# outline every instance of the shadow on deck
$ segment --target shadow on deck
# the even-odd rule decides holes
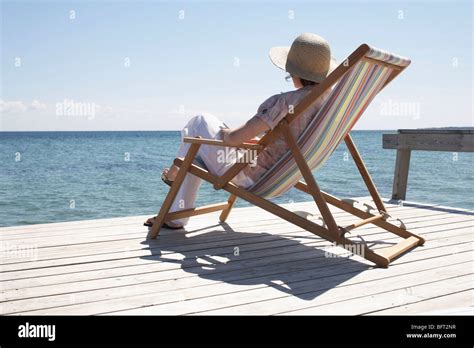
[[[200,277],[218,282],[224,282],[234,285],[266,285],[284,293],[306,300],[313,300],[319,294],[312,292],[304,292],[293,272],[301,271],[301,267],[292,270],[291,263],[301,264],[303,254],[306,268],[313,270],[311,277],[304,277],[304,289],[311,287],[311,281],[316,289],[321,277],[326,277],[326,284],[328,290],[350,279],[359,273],[372,267],[354,260],[345,258],[328,257],[328,251],[311,245],[306,245],[281,235],[272,235],[268,233],[261,233],[236,231],[226,223],[219,224],[224,230],[213,230],[189,238],[185,235],[197,231],[181,232],[169,232],[176,235],[176,243],[160,245],[160,237],[156,240],[147,240],[141,243],[147,245],[151,255],[143,257],[146,259],[179,264],[183,271],[194,274]],[[281,250],[285,265],[278,270],[278,263],[259,266],[252,266],[253,259],[251,258],[239,263],[236,268],[236,261],[240,261],[242,255],[246,253],[245,246],[254,240],[267,239],[272,239],[272,245],[277,245]],[[231,233],[235,233],[239,238],[240,243],[231,244],[223,247],[218,242]],[[179,253],[185,256],[183,260],[168,259],[162,250],[173,253]],[[207,249],[211,251],[220,248],[218,255],[205,255]],[[322,242],[321,238],[304,235],[308,239]],[[201,247],[193,249],[191,244],[206,245],[205,250]],[[268,265],[275,268],[273,272],[268,273]],[[327,277],[328,270],[331,270],[331,277]],[[324,293],[326,289],[319,292]],[[254,257],[259,258],[258,254]]]

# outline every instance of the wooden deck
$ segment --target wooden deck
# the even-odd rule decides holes
[[[408,229],[426,238],[426,244],[394,261],[388,269],[375,268],[367,261],[359,257],[327,257],[345,251],[258,208],[239,208],[233,210],[226,224],[218,224],[218,213],[195,217],[185,231],[163,230],[157,240],[146,240],[147,228],[142,226],[145,216],[0,228],[0,239],[2,247],[0,280],[1,288],[0,314],[42,315],[111,314],[119,315],[254,314],[274,315],[391,314],[473,314],[473,212],[454,208],[414,204],[399,206],[389,204],[391,215],[403,219]],[[365,226],[351,232],[354,239],[359,235],[369,244],[377,242],[376,247],[386,247],[397,241],[397,237],[372,226]],[[291,210],[315,212],[314,202],[287,204]],[[345,212],[336,211],[338,223],[347,224],[353,221]]]

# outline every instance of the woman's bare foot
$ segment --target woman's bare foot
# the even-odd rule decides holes
[[[175,223],[169,222],[165,222],[163,225],[163,227],[171,229],[179,229],[183,228],[183,225]],[[145,223],[143,224],[146,226],[151,227],[155,222],[156,217],[152,217],[148,219],[147,219]]]
[[[178,223],[169,222],[165,222],[163,225],[163,227],[171,229],[179,229],[183,228],[183,225]]]
[[[179,169],[180,168],[175,165],[172,165],[171,168],[165,168],[162,173],[163,176],[169,181],[174,181],[178,172]]]
[[[144,222],[144,226],[146,226],[150,227],[154,224],[156,217],[151,217],[153,218],[149,218]]]

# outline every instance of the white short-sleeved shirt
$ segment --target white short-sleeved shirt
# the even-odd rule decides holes
[[[272,131],[284,117],[288,114],[290,107],[293,108],[314,88],[310,85],[296,90],[275,95],[269,98],[262,103],[253,117],[256,117],[267,123]],[[256,162],[244,169],[244,173],[255,182],[284,155],[289,150],[283,136],[279,136],[273,143],[268,146],[259,154]],[[322,96],[292,123],[290,127],[293,135],[296,139],[300,136],[310,122],[316,115],[320,109],[330,92],[328,91]]]

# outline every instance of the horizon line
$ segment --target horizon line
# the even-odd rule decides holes
[[[182,131],[178,129],[166,129],[164,130],[0,130],[0,133],[20,133],[24,132],[35,133],[58,132],[172,132],[176,131],[177,133]],[[405,128],[400,128],[396,129],[355,129],[351,131],[397,131]]]

